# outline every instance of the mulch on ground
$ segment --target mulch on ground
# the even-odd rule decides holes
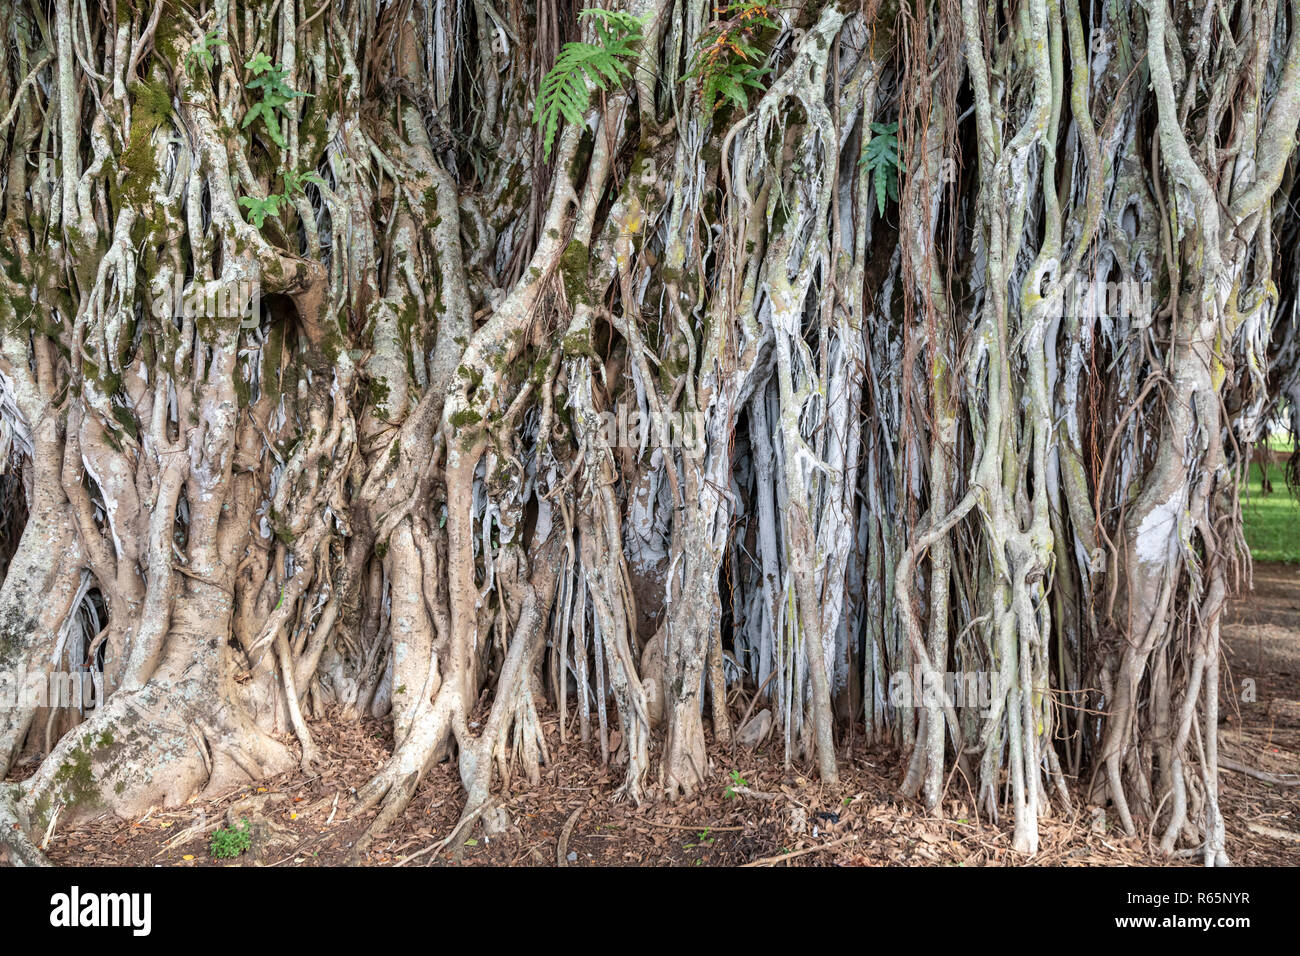
[[[840,784],[829,788],[798,766],[787,769],[778,743],[758,751],[712,746],[708,784],[692,798],[633,804],[612,799],[623,778],[622,767],[602,765],[597,746],[561,742],[555,716],[545,724],[553,763],[536,786],[514,779],[500,797],[511,822],[505,834],[489,839],[476,826],[448,845],[464,802],[454,762],[441,763],[422,782],[402,819],[371,843],[361,860],[371,865],[687,866],[750,865],[1013,865],[1026,862],[1011,849],[1011,823],[978,814],[959,779],[950,785],[941,816],[932,816],[897,792],[904,769],[897,754],[858,745],[841,766]],[[355,791],[382,765],[393,747],[390,722],[323,720],[312,722],[313,735],[325,759],[317,773],[287,773],[252,787],[166,809],[156,808],[137,820],[101,819],[56,829],[46,851],[60,865],[210,866],[215,865],[309,866],[343,864],[375,812],[349,814]],[[1294,567],[1261,565],[1255,569],[1256,590],[1235,602],[1223,630],[1231,679],[1224,680],[1222,756],[1267,775],[1300,774],[1300,729],[1279,718],[1274,700],[1300,700],[1300,575]],[[1300,864],[1300,791],[1236,770],[1220,774],[1230,859],[1243,865]],[[1167,861],[1153,855],[1154,835],[1124,836],[1111,814],[1080,805],[1072,813],[1044,821],[1034,865],[1195,865],[1199,860]],[[251,848],[234,862],[212,859],[207,846],[216,827],[249,820]],[[1254,699],[1241,700],[1243,681],[1253,681]]]

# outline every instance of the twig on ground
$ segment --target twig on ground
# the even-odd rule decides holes
[[[562,830],[557,846],[557,865],[561,867],[567,867],[566,852],[569,839],[578,817],[586,807],[585,803],[574,810],[567,820]]]
[[[804,855],[828,850],[849,842],[855,842],[858,838],[858,834],[852,834],[842,838],[813,847],[763,858],[742,865],[746,868],[751,867],[768,866],[791,860]]]
[[[1218,761],[1219,769],[1225,769],[1241,773],[1269,783],[1281,786],[1300,786],[1300,775],[1292,774],[1275,774],[1245,765],[1221,756]]]

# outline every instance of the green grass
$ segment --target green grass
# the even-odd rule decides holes
[[[1274,490],[1268,496],[1261,493],[1261,470],[1259,465],[1251,464],[1246,491],[1242,498],[1243,525],[1246,539],[1254,560],[1300,564],[1300,502],[1287,486],[1283,467],[1271,464],[1267,470]]]

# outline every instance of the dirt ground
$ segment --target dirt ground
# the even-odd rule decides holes
[[[464,800],[453,764],[443,763],[423,781],[402,820],[374,841],[360,859],[371,865],[666,865],[1008,865],[1023,862],[1011,851],[1009,820],[992,821],[975,813],[959,781],[952,783],[942,818],[931,817],[896,792],[903,770],[898,755],[856,746],[836,788],[784,769],[779,746],[758,752],[712,748],[710,785],[693,799],[632,805],[610,800],[623,775],[572,738],[560,745],[556,717],[547,726],[555,766],[536,787],[516,779],[501,797],[512,824],[502,837],[488,840],[476,828],[448,843]],[[171,809],[157,809],[136,820],[103,819],[55,830],[46,850],[56,864],[204,866],[209,865],[311,866],[345,863],[374,812],[348,816],[352,795],[384,761],[392,744],[388,722],[345,723],[314,722],[314,736],[327,759],[318,774],[289,773],[256,786]],[[1224,630],[1230,679],[1224,679],[1222,758],[1263,774],[1300,774],[1300,723],[1281,701],[1300,702],[1300,566],[1257,565],[1254,589],[1233,603]],[[1282,786],[1239,770],[1225,769],[1220,778],[1230,857],[1238,865],[1300,864],[1300,788]],[[1083,807],[1043,825],[1038,865],[1174,865],[1152,856],[1146,834],[1127,839],[1101,810]],[[233,864],[212,859],[207,848],[214,828],[248,819],[252,847]]]
[[[1253,572],[1254,591],[1245,591],[1232,605],[1222,632],[1230,678],[1224,680],[1221,695],[1223,714],[1220,738],[1221,757],[1239,765],[1275,775],[1300,774],[1300,565],[1256,564]],[[1234,768],[1220,775],[1229,853],[1234,862],[1245,865],[1300,865],[1300,786],[1281,787]]]

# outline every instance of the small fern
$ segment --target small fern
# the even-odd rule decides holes
[[[721,102],[728,101],[734,104],[741,113],[748,109],[748,93],[750,89],[763,90],[762,78],[772,71],[768,68],[759,68],[743,62],[728,63],[725,69],[709,73],[703,77],[701,89],[701,106],[706,116],[711,117]]]
[[[692,78],[700,79],[699,93],[701,108],[709,119],[723,102],[730,102],[742,113],[747,110],[749,90],[763,90],[762,79],[771,72],[770,68],[761,65],[768,55],[753,42],[764,30],[781,30],[781,24],[773,18],[767,4],[753,0],[741,0],[721,11],[729,17],[706,33],[691,70],[683,78],[683,82]]]
[[[249,210],[249,221],[260,231],[268,217],[279,218],[279,206],[283,197],[279,194],[271,194],[264,199],[246,196],[239,197],[238,204]]]
[[[561,118],[572,124],[580,124],[589,106],[592,87],[605,91],[618,87],[632,75],[626,61],[635,57],[642,35],[644,19],[624,12],[599,9],[583,9],[578,17],[594,19],[598,43],[568,42],[562,47],[554,65],[543,78],[536,101],[534,119],[543,133],[544,153],[549,159]]]
[[[273,63],[265,53],[259,52],[244,65],[255,77],[246,84],[248,90],[261,90],[261,99],[248,111],[240,128],[246,128],[260,115],[267,133],[275,144],[282,149],[287,146],[276,111],[280,111],[292,119],[293,115],[288,106],[295,98],[306,97],[310,94],[292,89],[284,81],[286,67]]]
[[[268,217],[278,218],[281,205],[288,207],[299,193],[305,192],[305,184],[310,183],[319,186],[326,185],[323,179],[314,172],[298,173],[292,170],[285,170],[284,175],[285,188],[283,192],[270,194],[264,199],[246,196],[241,196],[238,200],[239,205],[249,210],[249,220],[260,231]]]
[[[200,72],[210,70],[216,62],[213,51],[216,47],[227,46],[226,41],[219,38],[219,29],[213,29],[205,34],[186,56],[186,67],[192,77]]]
[[[872,134],[860,163],[872,177],[879,213],[883,217],[887,199],[898,202],[898,172],[904,167],[898,155],[897,122],[887,124],[872,123],[870,127]]]

